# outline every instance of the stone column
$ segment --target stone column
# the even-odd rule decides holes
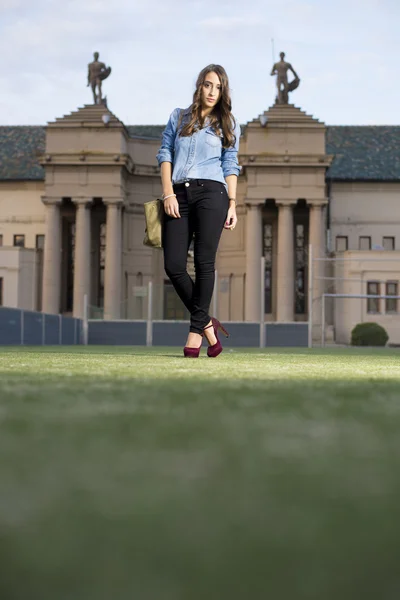
[[[293,209],[294,201],[276,201],[279,210],[278,217],[277,263],[277,313],[276,317],[278,322],[294,322],[294,232]]]
[[[262,235],[262,206],[259,204],[247,204],[246,223],[246,262],[245,307],[245,321],[255,321],[259,322],[261,309],[260,302],[260,291],[262,283],[261,278]]]
[[[313,323],[319,327],[314,328],[314,337],[320,337],[321,313],[321,300],[323,292],[325,288],[323,280],[319,279],[324,275],[325,269],[325,265],[324,261],[314,259],[325,257],[325,228],[323,220],[323,208],[327,203],[326,199],[318,200],[308,201],[309,207],[309,242],[312,247],[312,254],[313,262],[312,266],[313,282],[313,298],[309,298],[308,303],[313,302]]]
[[[73,316],[79,318],[83,318],[84,314],[84,295],[88,295],[88,300],[90,303],[91,275],[91,215],[90,206],[93,199],[83,198],[71,198],[76,207],[75,237],[74,274],[73,305]]]
[[[309,242],[312,246],[313,258],[323,258],[325,255],[325,244],[324,240],[325,234],[325,229],[322,217],[323,213],[323,208],[327,203],[327,201],[324,200],[320,201],[312,201],[308,202],[309,206]]]
[[[60,314],[61,278],[61,220],[60,209],[62,198],[55,198],[42,196],[42,202],[46,205],[45,224],[45,237],[43,267],[43,291],[42,312],[53,314]]]
[[[106,229],[105,277],[104,294],[104,319],[119,319],[121,314],[121,288],[122,266],[122,208],[123,202],[122,198],[102,198],[107,207]]]

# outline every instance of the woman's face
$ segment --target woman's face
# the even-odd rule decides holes
[[[206,76],[202,88],[202,105],[203,109],[211,109],[217,105],[220,99],[221,95],[221,84],[219,76],[214,72],[209,72]]]

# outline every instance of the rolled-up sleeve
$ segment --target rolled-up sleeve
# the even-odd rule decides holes
[[[238,158],[239,144],[241,131],[240,126],[237,120],[235,122],[234,135],[235,133],[235,144],[228,148],[223,148],[221,156],[221,164],[224,178],[230,175],[234,175],[238,176],[240,174],[241,168],[238,163]]]
[[[163,133],[162,138],[162,142],[156,157],[158,162],[159,166],[164,162],[174,163],[174,153],[175,141],[177,126],[180,110],[179,108],[176,108],[171,114],[166,127]]]

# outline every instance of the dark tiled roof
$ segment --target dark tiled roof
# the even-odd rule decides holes
[[[386,180],[400,180],[400,126],[328,126],[326,134],[326,153],[335,156],[333,162],[327,173],[327,179],[334,180]]]
[[[128,131],[130,137],[142,137],[154,139],[161,139],[162,133],[165,128],[165,125],[127,125],[126,128]]]
[[[384,180],[389,181],[400,180],[400,126],[328,126],[326,136],[326,152],[336,157],[327,173],[327,178],[331,180]],[[44,171],[38,162],[38,156],[45,152],[45,128],[38,126],[0,126],[0,180],[44,180]],[[160,139],[165,125],[127,125],[126,129],[131,137],[139,137],[151,139]]]
[[[0,180],[44,180],[44,170],[38,162],[38,157],[45,152],[45,127],[41,126],[0,126]],[[153,139],[160,139],[166,125],[134,125],[125,127],[131,137],[143,137]]]
[[[44,153],[45,147],[45,131],[44,127],[34,126],[0,126],[0,180],[44,180],[44,170],[38,162],[38,156]]]

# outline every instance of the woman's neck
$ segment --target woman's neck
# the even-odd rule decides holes
[[[207,107],[202,109],[201,114],[202,118],[204,119],[210,116],[213,110],[213,107],[209,108]]]

